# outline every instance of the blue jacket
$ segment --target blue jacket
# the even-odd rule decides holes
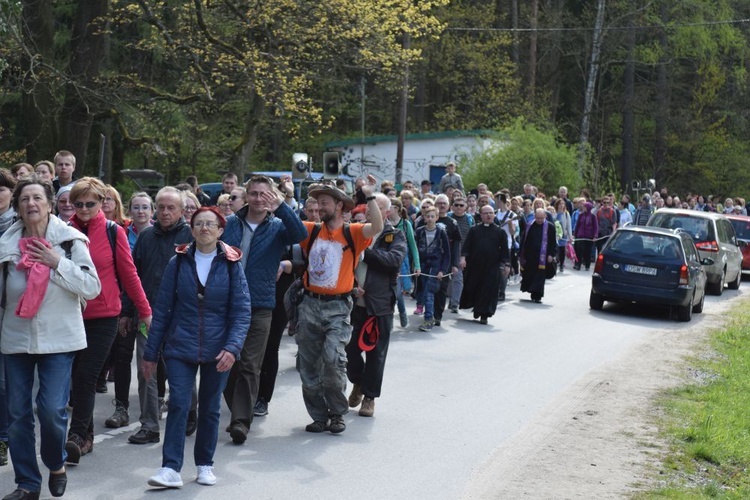
[[[431,275],[437,275],[441,270],[445,276],[451,271],[451,252],[449,239],[445,231],[438,224],[436,227],[436,233],[432,243],[428,246],[426,238],[426,227],[422,226],[417,229],[416,236],[417,247],[419,251],[421,267],[422,272]]]
[[[194,258],[195,243],[181,245],[177,249],[177,253],[169,262],[163,276],[154,308],[153,318],[144,355],[144,360],[156,362],[160,352],[166,358],[178,359],[190,363],[214,363],[217,355],[223,350],[230,352],[238,359],[246,337],[251,318],[251,301],[238,250],[219,243],[217,247],[217,255],[212,262],[205,288],[200,286]]]
[[[275,293],[277,274],[281,258],[287,246],[298,243],[307,237],[307,230],[299,218],[286,203],[282,203],[273,214],[269,213],[255,230],[249,249],[241,248],[242,252],[248,256],[245,273],[254,308],[259,309],[275,309]],[[229,217],[221,240],[229,245],[237,247],[241,247],[243,232],[248,229],[244,220],[249,207],[245,206],[234,215]]]

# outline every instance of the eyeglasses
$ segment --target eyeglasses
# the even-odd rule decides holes
[[[229,198],[230,201],[233,201],[237,200],[238,196],[236,195],[231,195]]]
[[[184,211],[187,212],[193,212],[197,211],[197,207],[189,206],[185,206]]]
[[[457,207],[465,207],[466,205],[462,203],[461,204],[457,203],[454,203],[454,206]]]
[[[216,222],[208,221],[198,221],[193,224],[193,226],[200,229],[205,228],[209,229],[213,229],[219,226],[220,225]]]
[[[80,209],[84,208],[90,209],[95,207],[99,202],[94,201],[91,201],[87,202],[77,202],[73,203],[74,207]]]

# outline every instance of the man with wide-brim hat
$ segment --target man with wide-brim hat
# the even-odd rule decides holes
[[[350,197],[342,190],[334,186],[326,184],[312,184],[308,190],[308,196],[316,199],[317,201],[319,195],[327,195],[338,201],[343,202],[343,212],[351,211],[354,208],[355,204],[354,200]]]
[[[343,212],[354,208],[354,201],[341,190],[329,185],[311,186],[307,194],[318,201],[321,224],[303,221],[309,235],[299,245],[307,254],[308,267],[303,277],[304,295],[298,307],[296,341],[298,345],[299,369],[306,409],[314,421],[305,428],[308,432],[343,432],[346,427],[343,417],[349,407],[346,392],[346,346],[352,335],[350,317],[353,305],[354,271],[362,253],[384,228],[383,218],[374,195],[377,189],[376,179],[370,174],[361,189],[366,199],[372,221],[365,223],[344,224]],[[310,236],[317,232],[311,243]]]

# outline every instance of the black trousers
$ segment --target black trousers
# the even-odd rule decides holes
[[[85,349],[77,352],[73,364],[71,402],[73,409],[71,420],[70,433],[84,438],[93,436],[93,414],[97,381],[100,373],[108,356],[117,332],[119,317],[114,317],[84,320],[87,345]]]
[[[377,321],[379,332],[379,339],[376,345],[371,351],[363,352],[358,346],[359,333],[364,323],[369,318],[365,307],[354,305],[351,317],[353,332],[350,340],[346,347],[347,359],[347,378],[351,383],[360,385],[363,396],[371,398],[380,397],[385,364],[389,345],[390,336],[393,325],[393,314],[382,316],[377,316]]]
[[[273,311],[269,335],[261,368],[258,394],[258,398],[270,403],[274,391],[279,365],[279,350],[282,337],[288,323],[288,319],[282,298],[281,302],[277,299],[276,306]]]

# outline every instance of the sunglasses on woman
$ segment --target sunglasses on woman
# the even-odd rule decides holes
[[[94,208],[97,204],[99,202],[92,201],[88,201],[90,202],[77,202],[73,203],[74,206],[79,209],[83,208],[84,206],[88,209]]]

